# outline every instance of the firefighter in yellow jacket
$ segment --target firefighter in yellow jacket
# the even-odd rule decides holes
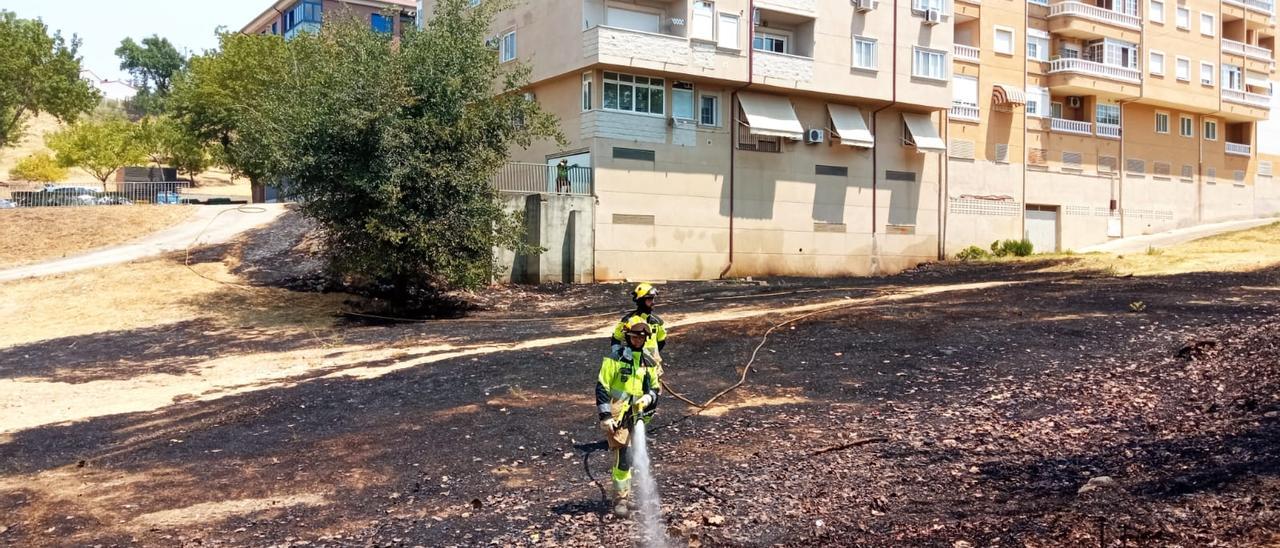
[[[646,346],[655,356],[659,356],[661,350],[665,347],[666,337],[666,329],[663,321],[654,312],[654,306],[658,291],[651,283],[639,283],[630,294],[636,306],[635,310],[624,315],[615,326],[611,339],[611,348],[616,352],[625,346],[624,333],[625,326],[634,318],[641,318],[649,324],[651,333]]]
[[[660,362],[647,346],[652,334],[651,326],[644,318],[634,317],[627,322],[623,330],[625,344],[620,347],[615,346],[610,355],[604,358],[598,377],[595,392],[600,426],[607,440],[613,456],[612,479],[615,516],[626,517],[629,512],[628,503],[631,479],[630,430],[635,420],[650,421],[656,408],[662,370]]]

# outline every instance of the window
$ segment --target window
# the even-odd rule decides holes
[[[1154,23],[1163,24],[1165,20],[1164,17],[1164,2],[1161,0],[1150,0],[1148,13],[1150,21]]]
[[[1050,94],[1048,89],[1034,86],[1029,86],[1026,92],[1027,96],[1026,109],[1027,116],[1044,117],[1050,115],[1052,111],[1050,105]]]
[[[1084,58],[1088,60],[1109,65],[1118,66],[1134,69],[1138,68],[1137,58],[1138,52],[1137,44],[1108,38],[1106,39],[1093,40],[1085,44]]]
[[[747,150],[763,152],[771,152],[776,153],[781,152],[781,138],[777,137],[763,136],[754,135],[750,133],[750,127],[745,124],[740,124],[738,131],[738,148],[741,150]]]
[[[278,35],[279,33],[278,28],[279,30],[279,23],[277,22],[273,22],[271,26],[271,34],[274,35]]]
[[[296,33],[290,32],[308,23],[318,24],[322,23],[323,9],[321,0],[303,0],[284,13],[284,30],[287,37],[291,37]]]
[[[944,8],[944,0],[912,0],[912,10],[919,12],[923,12],[930,9],[945,13]]]
[[[1189,29],[1190,10],[1184,7],[1177,7],[1175,15],[1176,15],[1175,23],[1177,28],[1182,29]]]
[[[996,53],[1003,54],[1013,54],[1015,47],[1015,36],[1013,28],[998,26],[994,26],[994,44],[993,48]]]
[[[1098,104],[1096,107],[1096,123],[1101,124],[1116,125],[1120,125],[1120,109],[1118,105],[1106,104]]]
[[[1164,53],[1155,50],[1149,52],[1149,70],[1152,75],[1164,76]]]
[[[1155,112],[1155,129],[1156,133],[1165,134],[1169,134],[1170,122],[1170,118],[1168,113],[1164,112]]]
[[[876,70],[878,66],[877,49],[877,42],[875,39],[858,36],[854,36],[853,66],[856,68],[870,70]]]
[[[953,77],[953,104],[972,107],[978,107],[978,79],[974,77],[968,76],[957,75]]]
[[[607,110],[623,111],[659,115],[664,114],[664,80],[660,78],[653,78],[608,72],[604,72],[604,84],[603,107]]]
[[[944,51],[932,50],[917,46],[912,49],[914,49],[912,73],[913,77],[918,77],[942,80],[946,78],[946,55]]]
[[[1223,64],[1222,67],[1222,88],[1240,91],[1244,91],[1244,74],[1241,66]]]
[[[700,117],[699,121],[702,125],[713,126],[720,126],[720,120],[719,97],[714,95],[702,95],[700,99]]]
[[[783,35],[775,34],[764,32],[757,32],[753,39],[753,49],[760,51],[764,51],[778,53],[789,53],[788,48],[788,37]]]
[[[693,2],[691,26],[691,38],[710,41],[714,40],[715,10],[714,3],[709,1],[701,0]]]
[[[581,108],[583,112],[592,110],[593,104],[593,87],[594,81],[592,72],[585,72],[582,76]]]
[[[1190,62],[1189,58],[1181,57],[1176,58],[1176,79],[1180,81],[1189,81]]]
[[[1063,103],[1059,102],[1051,102],[1051,117],[1061,119],[1063,116]]]
[[[609,26],[643,32],[656,33],[661,32],[661,17],[658,13],[626,9],[611,6],[606,8],[606,24]]]
[[[1027,58],[1040,61],[1049,61],[1049,37],[1047,33],[1034,29],[1027,29]]]
[[[674,82],[672,85],[672,113],[674,118],[685,120],[695,120],[695,112],[694,87],[692,83],[682,82]]]
[[[1193,137],[1193,121],[1191,117],[1183,115],[1184,116],[1180,116],[1180,135],[1183,137]]]
[[[1211,141],[1217,141],[1217,122],[1213,120],[1205,120],[1203,130],[1203,139]]]
[[[371,26],[373,31],[384,34],[389,34],[393,33],[394,27],[394,19],[391,17],[377,13],[371,14]]]
[[[1214,64],[1206,62],[1200,62],[1200,78],[1202,85],[1212,86],[1214,82],[1214,77],[1215,69]]]
[[[740,49],[739,42],[739,33],[738,29],[739,23],[738,15],[719,14],[719,37],[718,46],[724,48],[737,50]]]
[[[1201,12],[1200,21],[1200,31],[1202,35],[1209,36],[1216,36],[1216,19],[1214,14],[1203,12]]]
[[[516,59],[516,34],[514,30],[503,35],[500,46],[500,62],[506,62]]]

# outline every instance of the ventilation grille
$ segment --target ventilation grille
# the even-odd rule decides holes
[[[1115,173],[1117,166],[1117,158],[1113,156],[1100,156],[1098,160],[1098,171],[1102,172]]]
[[[1235,170],[1233,173],[1233,178],[1236,183],[1242,183],[1245,181],[1245,177],[1246,173],[1242,170]]]
[[[842,223],[837,223],[815,222],[813,225],[814,232],[835,233],[843,233],[847,232],[847,226]]]
[[[1153,162],[1152,167],[1154,175],[1163,177],[1167,177],[1171,176],[1171,164],[1164,162]]]
[[[1047,166],[1047,152],[1045,149],[1033,148],[1028,150],[1028,164],[1035,166]]]
[[[972,160],[975,159],[975,144],[973,140],[955,139],[951,139],[949,155],[951,158]]]
[[[1126,162],[1126,171],[1135,174],[1145,174],[1145,161],[1140,159],[1128,159]]]
[[[655,151],[651,150],[627,148],[621,147],[613,147],[612,152],[612,156],[616,159],[625,159],[655,162]]]
[[[819,165],[821,164],[815,166],[815,174],[818,175],[837,176],[844,177],[848,175],[848,167],[844,166]]]
[[[1082,156],[1080,152],[1066,152],[1064,151],[1062,155],[1062,169],[1081,170]]]
[[[1003,143],[995,144],[995,156],[994,161],[997,163],[1008,163],[1008,144]]]
[[[1184,164],[1181,169],[1181,177],[1184,179],[1191,179],[1193,176],[1193,166],[1188,164]]]
[[[612,214],[612,224],[641,225],[655,225],[655,215],[616,214]]]
[[[1258,165],[1257,174],[1259,176],[1267,177],[1271,177],[1273,172],[1273,165],[1271,161],[1259,161]]]
[[[914,172],[897,171],[891,170],[886,170],[885,175],[885,179],[893,181],[899,181],[916,182],[916,173]]]
[[[1216,183],[1216,167],[1208,167],[1207,170],[1206,177],[1209,183]]]

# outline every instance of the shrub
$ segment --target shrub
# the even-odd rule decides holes
[[[22,159],[10,170],[9,176],[15,180],[31,182],[41,182],[45,183],[61,181],[67,177],[67,169],[59,166],[53,157],[47,153],[37,152]]]
[[[968,261],[981,260],[990,257],[990,253],[980,247],[971,245],[957,253],[955,259],[961,261]]]
[[[1015,256],[1020,257],[1024,257],[1033,253],[1033,245],[1028,239],[1024,238],[1020,240],[1007,239],[1003,241],[998,240],[991,243],[991,253],[997,257]]]

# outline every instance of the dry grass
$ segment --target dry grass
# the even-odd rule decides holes
[[[37,208],[0,210],[0,268],[9,267],[69,256],[104,246],[123,243],[174,225],[191,216],[195,210],[189,206],[164,206],[136,205],[124,206]]]
[[[1100,271],[1121,275],[1149,276],[1201,272],[1238,272],[1255,270],[1280,263],[1280,222],[1261,227],[1213,236],[1165,248],[1129,254],[1094,253],[1077,255],[1065,254],[1040,255],[1014,260],[1031,261],[1046,259],[1067,259],[1063,263],[1050,267],[1047,271]]]

